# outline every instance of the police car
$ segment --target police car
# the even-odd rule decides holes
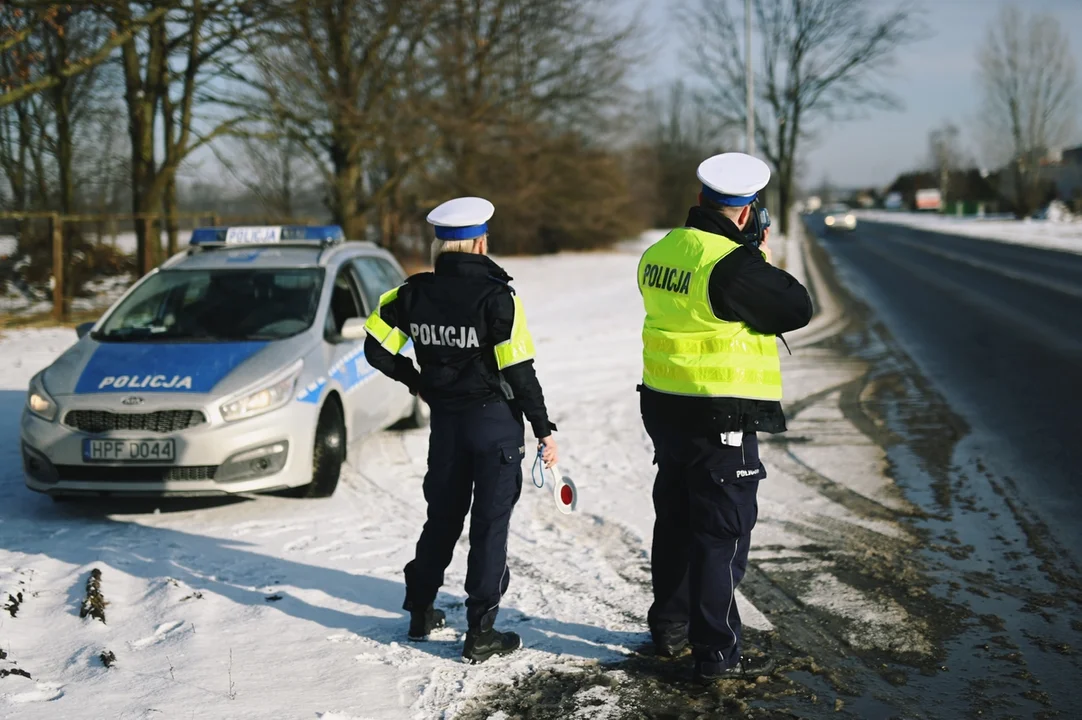
[[[378,307],[379,295],[403,283],[406,274],[390,254],[370,243],[345,241],[340,227],[209,227],[193,231],[189,247],[140,280],[97,321],[77,327],[78,342],[31,380],[21,424],[22,453],[27,487],[54,496],[103,494],[200,496],[283,490],[303,498],[333,495],[349,441],[390,426],[424,426],[429,409],[407,389],[371,368],[363,353],[365,317]],[[413,357],[412,343],[403,352]]]

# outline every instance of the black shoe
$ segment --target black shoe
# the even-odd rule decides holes
[[[674,658],[682,654],[688,648],[687,625],[671,624],[651,627],[651,635],[656,655],[667,658]]]
[[[412,611],[408,636],[411,641],[426,641],[431,631],[444,627],[446,618],[444,611],[429,607],[421,611]]]
[[[695,679],[700,682],[711,682],[730,679],[753,679],[763,675],[769,675],[775,668],[776,664],[769,656],[763,655],[750,656],[742,655],[737,663],[727,668],[721,653],[717,651],[705,653],[696,653],[694,671]]]
[[[467,634],[462,656],[472,664],[482,663],[495,655],[508,655],[521,647],[521,638],[514,632],[500,632],[492,628],[487,630],[471,630]]]

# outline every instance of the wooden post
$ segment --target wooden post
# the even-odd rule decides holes
[[[64,267],[65,263],[62,220],[59,214],[54,213],[49,216],[52,236],[53,270],[53,319],[59,322],[66,318],[67,312],[65,294],[65,288]]]

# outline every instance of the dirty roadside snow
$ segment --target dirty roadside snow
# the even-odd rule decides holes
[[[1059,222],[1029,219],[1017,220],[997,218],[957,217],[922,213],[860,210],[855,212],[859,219],[904,226],[942,233],[1000,242],[1082,254],[1082,218]]]
[[[511,580],[499,624],[523,635],[524,651],[473,668],[460,662],[466,541],[460,542],[437,604],[448,611],[449,627],[424,644],[406,643],[401,567],[410,559],[425,514],[421,488],[428,437],[419,431],[382,433],[354,446],[337,495],[329,500],[303,501],[269,497],[232,503],[56,504],[23,488],[17,426],[29,378],[76,339],[72,330],[8,331],[0,340],[0,600],[23,593],[17,612],[0,611],[0,668],[30,673],[0,678],[0,716],[38,719],[92,715],[98,717],[185,717],[365,719],[482,717],[512,701],[518,683],[545,676],[588,677],[631,657],[646,643],[645,617],[649,602],[652,452],[638,413],[641,305],[634,279],[641,242],[611,252],[504,260],[524,303],[538,349],[538,370],[560,439],[564,468],[580,486],[580,511],[569,519],[555,513],[549,493],[531,487],[529,463],[509,545]],[[865,368],[829,349],[799,347],[834,331],[836,316],[788,338],[795,355],[782,354],[790,429],[787,442],[762,440],[768,477],[760,486],[760,521],[753,535],[752,568],[739,601],[746,624],[767,638],[800,622],[832,627],[836,642],[861,650],[930,652],[922,623],[872,583],[853,584],[852,566],[868,556],[902,555],[917,542],[896,518],[909,507],[886,475],[885,453],[838,408],[858,384]],[[568,693],[581,710],[564,716],[618,717],[631,681],[618,667]],[[107,623],[79,615],[93,569],[99,569]],[[790,240],[787,263],[798,267],[800,244]],[[787,631],[784,646],[815,656]],[[104,652],[115,653],[115,664],[105,668]]]

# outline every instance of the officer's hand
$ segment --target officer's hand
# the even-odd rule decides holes
[[[558,462],[558,448],[555,440],[551,435],[539,441],[539,447],[542,448],[542,458],[546,468],[550,468]]]

